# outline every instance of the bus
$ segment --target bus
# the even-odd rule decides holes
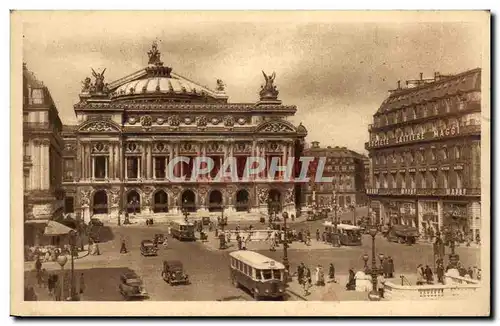
[[[340,243],[341,245],[350,246],[362,246],[361,228],[357,226],[346,224],[340,223],[342,224],[337,224],[337,231],[339,235]],[[327,232],[335,232],[335,226],[329,221],[323,223]]]
[[[182,241],[185,240],[191,241],[195,241],[196,239],[195,235],[194,224],[190,222],[186,222],[185,220],[179,220],[177,221],[173,221],[170,226],[171,226],[171,233],[172,237]]]
[[[230,253],[230,272],[232,284],[236,287],[244,287],[252,294],[255,300],[265,298],[269,298],[279,300],[283,300],[285,296],[286,282],[284,273],[285,269],[284,265],[277,261],[254,251],[243,250],[239,250]]]

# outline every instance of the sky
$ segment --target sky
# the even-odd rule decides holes
[[[147,53],[153,41],[157,40],[164,64],[173,68],[174,72],[214,89],[218,78],[224,81],[230,103],[258,102],[258,93],[263,82],[262,69],[268,74],[276,72],[275,84],[284,105],[297,105],[297,112],[292,121],[297,124],[301,122],[308,130],[307,142],[319,141],[322,146],[344,146],[361,153],[365,153],[364,144],[368,139],[368,124],[372,123],[372,117],[388,94],[388,90],[396,88],[398,80],[417,79],[422,72],[427,77],[432,77],[436,71],[445,74],[453,74],[482,66],[482,42],[480,26],[476,22],[463,19],[440,19],[416,20],[413,16],[393,18],[348,14],[324,15],[283,13],[279,14],[239,13],[95,12],[41,12],[23,16],[23,60],[31,71],[48,86],[64,124],[76,124],[73,105],[79,101],[82,80],[91,74],[91,69],[105,70],[106,83],[128,75],[147,65]]]

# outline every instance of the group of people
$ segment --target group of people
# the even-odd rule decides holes
[[[456,269],[461,277],[480,280],[481,278],[481,269],[478,269],[477,266],[466,268],[463,266],[461,262],[458,262],[456,266],[449,265],[445,267],[442,259],[439,259],[436,263],[436,268],[435,272],[437,279],[437,283],[443,284],[445,283],[444,276],[447,271],[451,269]],[[424,268],[423,264],[419,264],[417,267],[417,285],[434,284],[434,273],[432,269],[427,264]]]
[[[67,301],[66,292],[70,293],[70,280],[69,276],[62,278],[58,274],[60,273],[48,273],[46,269],[43,266],[43,261],[38,257],[35,262],[35,273],[37,286],[40,288],[45,288],[48,290],[48,294],[56,301]],[[85,282],[84,273],[81,273],[79,279],[78,286],[79,284],[79,289],[73,293],[75,297],[69,299],[74,300],[76,296],[81,296],[85,291],[86,287]],[[35,301],[37,298],[35,291],[32,287],[25,287],[25,297],[29,300]],[[65,293],[63,293],[63,289],[65,289]]]
[[[313,285],[320,286],[326,286],[325,276],[325,272],[321,264],[316,266],[314,273],[314,278],[313,280],[310,268],[306,266],[302,261],[297,268],[297,278],[298,282],[302,287],[304,291],[304,295],[310,295],[310,289]],[[329,282],[336,282],[335,275],[335,268],[332,262],[329,267],[328,275],[329,279]]]

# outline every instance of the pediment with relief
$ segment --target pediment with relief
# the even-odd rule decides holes
[[[110,121],[91,121],[82,125],[79,129],[80,132],[120,132],[120,130],[119,126],[114,123]]]
[[[269,121],[264,122],[256,128],[256,132],[273,133],[285,133],[296,132],[296,128],[290,123],[286,121],[282,120],[273,120]]]

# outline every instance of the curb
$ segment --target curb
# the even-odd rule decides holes
[[[308,301],[308,299],[301,295],[297,293],[296,292],[289,289],[287,289],[286,292],[296,297],[297,297],[303,301]]]

